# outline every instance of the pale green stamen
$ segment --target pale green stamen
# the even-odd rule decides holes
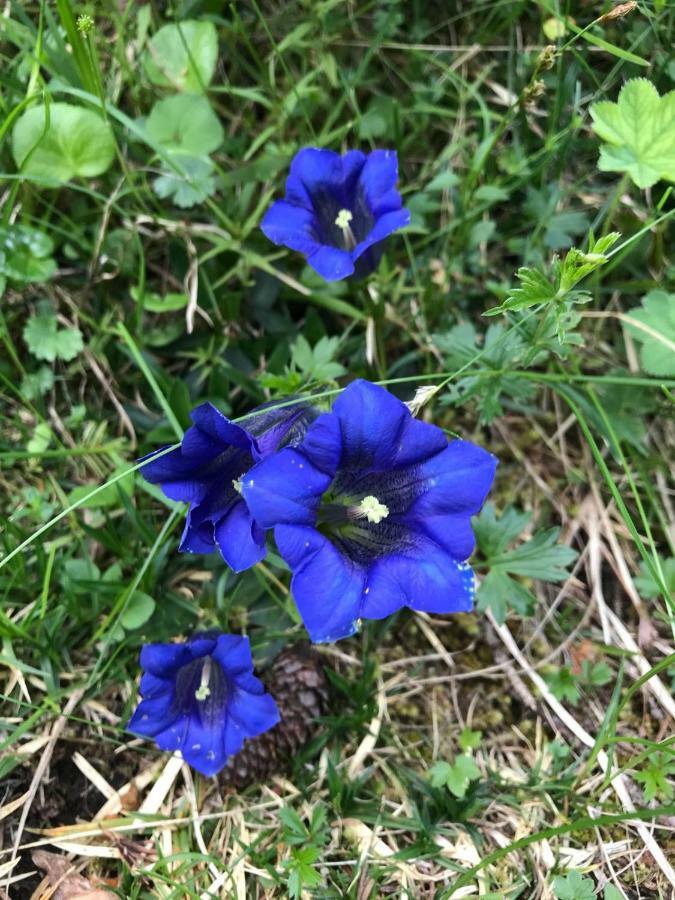
[[[361,502],[358,507],[358,512],[370,522],[374,524],[378,524],[389,515],[389,508],[378,500],[375,496],[367,495]]]
[[[233,487],[237,493],[241,494],[243,485],[241,479],[233,479],[232,483]]]
[[[345,208],[339,211],[334,224],[341,229],[346,249],[351,250],[356,246],[356,240],[350,225],[350,223],[353,219],[353,215],[351,211]]]
[[[195,693],[195,698],[199,701],[204,701],[210,696],[211,692],[209,685],[212,665],[211,656],[205,658],[205,661],[202,670],[200,684]]]

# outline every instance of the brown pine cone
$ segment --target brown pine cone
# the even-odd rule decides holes
[[[317,718],[325,712],[328,696],[328,686],[321,664],[319,654],[306,644],[295,644],[281,652],[264,674],[263,678],[266,688],[276,701],[281,719],[274,728],[253,739],[246,741],[241,751],[229,760],[224,769],[217,775],[219,786],[224,789],[241,789],[266,778],[283,770],[294,753],[311,738],[317,727]]]

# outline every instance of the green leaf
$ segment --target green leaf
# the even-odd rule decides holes
[[[594,883],[591,879],[585,878],[578,871],[572,871],[564,876],[557,876],[553,882],[553,890],[558,900],[594,900],[595,896],[595,888]]]
[[[188,298],[186,294],[182,293],[169,293],[162,295],[152,292],[145,292],[142,296],[142,304],[145,311],[151,312],[159,314],[181,310],[187,306]],[[138,288],[132,286],[130,293],[133,299],[138,303],[141,298],[141,294]]]
[[[19,118],[14,127],[12,135],[12,150],[16,164],[25,176],[61,184],[75,177],[95,177],[106,171],[112,163],[115,151],[115,144],[110,128],[99,114],[85,108],[59,102],[50,104],[48,108],[44,106],[32,107]]]
[[[189,208],[201,203],[214,193],[216,189],[216,180],[213,174],[213,165],[209,159],[175,154],[176,160],[185,174],[170,170],[166,170],[164,174],[155,179],[153,186],[155,193],[162,198],[170,198],[177,207],[184,208]]]
[[[640,574],[634,581],[643,598],[655,599],[659,597],[661,593],[661,589],[655,580],[645,562],[643,560],[640,564]],[[675,596],[675,557],[671,557],[667,559],[659,558],[660,566],[663,572],[664,580],[670,594]]]
[[[479,730],[474,731],[465,726],[459,736],[459,745],[462,751],[464,752],[475,749],[480,745],[483,732]]]
[[[120,617],[120,623],[126,630],[133,630],[139,628],[147,622],[153,614],[156,605],[154,599],[146,593],[137,589],[132,594],[123,612]]]
[[[58,329],[56,316],[51,313],[42,312],[29,318],[23,330],[23,337],[32,355],[39,359],[53,362],[57,359],[68,361],[73,360],[82,350],[84,345],[80,328],[70,328]]]
[[[149,78],[154,84],[179,90],[196,93],[202,93],[213,78],[218,56],[218,43],[216,29],[212,22],[206,21],[187,20],[182,22],[163,26],[151,39],[143,56],[143,63]]]
[[[592,687],[604,686],[614,679],[614,674],[611,668],[603,661],[593,663],[586,658],[582,663],[579,679],[583,684]]]
[[[567,566],[572,563],[578,554],[573,549],[556,543],[559,532],[558,527],[535,533],[533,537],[512,549],[507,549],[529,521],[529,514],[519,513],[512,507],[508,507],[500,519],[496,518],[493,504],[486,504],[479,516],[473,519],[475,533],[478,547],[487,560],[486,565],[492,570],[499,569],[509,573],[551,582],[561,581],[568,577]]]
[[[632,323],[625,324],[632,336],[641,343],[640,364],[644,371],[654,375],[670,377],[675,376],[675,294],[669,294],[661,290],[655,290],[648,293],[642,300],[642,308],[627,314]]]
[[[620,92],[618,102],[605,101],[594,104],[590,107],[594,130],[606,144],[601,150],[598,166],[601,171],[627,172],[638,187],[646,189],[662,179],[675,182],[675,90],[661,97],[652,83],[642,77],[626,81]]]
[[[26,445],[27,451],[34,454],[40,454],[48,448],[52,439],[52,430],[46,422],[39,422],[34,428],[33,435]]]
[[[81,504],[81,509],[92,509],[119,505],[119,491],[128,496],[132,495],[135,477],[134,472],[130,473],[116,482],[107,486],[90,499]],[[69,503],[79,502],[98,486],[94,483],[80,485],[71,490],[68,496]],[[125,466],[112,473],[113,477],[129,466]]]
[[[440,787],[446,784],[447,779],[451,769],[451,767],[449,763],[445,761],[439,761],[434,764],[430,770],[430,782],[433,787]]]
[[[473,781],[481,777],[480,771],[471,757],[464,755],[456,756],[455,763],[451,766],[446,779],[446,785],[453,795],[459,799],[464,797],[471,781]]]
[[[603,900],[625,900],[625,895],[617,888],[613,885],[609,883],[605,885],[603,896]]]
[[[145,123],[145,127],[152,140],[172,150],[181,152],[188,156],[203,157],[215,151],[222,145],[224,138],[224,131],[207,98],[202,95],[182,94],[163,99],[155,103],[150,114]]]
[[[53,370],[46,366],[41,366],[35,373],[26,373],[21,382],[21,392],[27,399],[32,400],[42,396],[52,389],[54,382],[54,375]]]
[[[481,582],[476,595],[476,608],[478,612],[484,612],[489,609],[499,625],[504,623],[509,610],[513,610],[522,616],[528,616],[532,614],[535,603],[535,597],[522,585],[509,576],[505,571],[499,568],[493,568]]]
[[[42,231],[23,225],[0,227],[0,274],[15,282],[26,283],[44,282],[51,278],[56,269],[56,262],[52,257],[54,246],[52,239]]]
[[[675,788],[669,778],[675,775],[675,757],[672,753],[658,752],[648,759],[646,763],[640,771],[635,772],[634,778],[643,784],[644,798],[648,802],[658,798],[668,802],[672,800],[675,795]]]
[[[577,682],[568,666],[562,666],[559,670],[546,676],[546,681],[552,694],[560,701],[569,700],[572,704],[576,704],[581,697]]]

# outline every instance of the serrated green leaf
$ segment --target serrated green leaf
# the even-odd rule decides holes
[[[0,274],[15,282],[32,283],[47,281],[56,271],[56,262],[51,255],[54,249],[53,240],[45,233],[32,227],[21,225],[13,225],[0,228]]]
[[[27,451],[33,454],[40,454],[48,448],[52,439],[52,430],[46,422],[39,422],[35,427],[33,434],[26,446]]]
[[[179,151],[188,156],[203,157],[217,150],[224,141],[223,129],[207,98],[203,95],[181,94],[166,98],[155,103],[145,123],[145,127],[152,140],[174,151]]]
[[[430,782],[433,787],[440,787],[446,784],[447,778],[451,768],[449,763],[445,761],[437,761],[432,767],[429,772],[430,778]]]
[[[642,308],[631,312],[627,316],[632,322],[625,324],[632,336],[641,344],[640,353],[640,363],[643,370],[653,375],[670,377],[675,376],[675,294],[669,294],[661,290],[653,290],[642,299]]]
[[[510,609],[522,616],[531,615],[535,602],[534,596],[524,587],[508,575],[503,569],[493,568],[481,581],[476,596],[476,610],[480,612],[491,611],[498,624],[503,624]]]
[[[635,580],[635,584],[643,598],[653,599],[658,598],[661,593],[661,589],[643,560],[640,564],[640,574]],[[659,558],[660,567],[663,573],[665,583],[671,595],[675,596],[675,557],[671,557],[667,559]]]
[[[464,752],[475,749],[480,745],[483,732],[479,730],[474,731],[465,726],[460,734],[458,741],[461,750]]]
[[[17,121],[12,132],[12,150],[15,161],[24,176],[61,184],[75,177],[92,178],[106,171],[114,160],[115,144],[111,130],[100,114],[78,106],[59,102],[44,106],[35,106],[25,112]]]
[[[645,801],[649,802],[657,798],[661,799],[667,802],[671,801],[675,795],[675,787],[671,780],[675,773],[675,757],[672,753],[664,752],[657,752],[647,760],[641,769],[635,772],[634,778],[643,785]]]
[[[675,182],[675,90],[661,97],[653,84],[644,78],[635,78],[626,82],[620,91],[618,102],[604,101],[592,105],[589,110],[593,120],[593,128],[606,145],[602,147],[598,165],[601,171],[627,172],[638,187],[647,189],[661,179]]]
[[[568,666],[561,666],[559,670],[546,676],[545,679],[552,693],[558,700],[563,701],[567,700],[573,704],[577,703],[581,696],[578,683]]]
[[[27,399],[32,400],[42,396],[52,389],[54,382],[54,371],[46,366],[41,366],[35,373],[27,373],[22,380],[21,385],[21,392]]]
[[[216,29],[211,21],[186,20],[179,23],[165,25],[151,38],[143,57],[143,64],[152,83],[162,86],[195,93],[202,93],[213,78],[218,56],[218,43]]]
[[[23,337],[32,355],[39,359],[53,362],[57,359],[68,361],[73,360],[82,350],[84,345],[80,328],[68,328],[58,329],[56,317],[49,313],[40,313],[29,318],[24,328]]]

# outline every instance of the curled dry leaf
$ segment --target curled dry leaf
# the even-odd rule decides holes
[[[35,850],[32,854],[33,863],[46,874],[49,884],[48,896],[55,900],[110,900],[111,893],[94,885],[86,878],[74,871],[73,863],[62,855],[43,850]]]

